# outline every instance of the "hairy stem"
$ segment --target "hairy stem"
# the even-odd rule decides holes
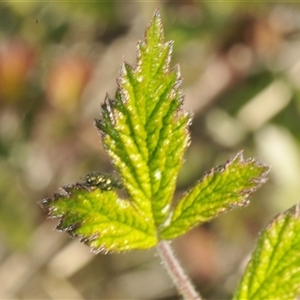
[[[202,299],[195,289],[190,280],[183,270],[175,256],[175,255],[168,241],[160,241],[157,247],[158,252],[162,260],[172,279],[180,294],[187,300],[200,300]]]

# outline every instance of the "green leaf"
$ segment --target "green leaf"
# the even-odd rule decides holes
[[[88,187],[82,184],[68,185],[63,188],[65,194],[56,194],[52,197],[41,201],[41,205],[51,218],[62,218],[56,228],[56,229],[67,232],[72,236],[80,237],[82,241],[91,247],[94,252],[124,251],[136,248],[141,249],[152,247],[157,243],[154,224],[151,219],[145,220],[128,200],[120,199],[114,191],[106,191],[93,187]]]
[[[278,215],[267,227],[260,235],[254,252],[248,264],[243,277],[234,296],[234,299],[297,299],[300,294],[300,217],[300,205],[298,204],[282,214]]]
[[[109,155],[120,174],[130,197],[140,211],[148,218],[153,218],[158,226],[163,223],[169,213],[174,192],[178,172],[182,164],[183,153],[189,143],[188,126],[191,117],[181,109],[183,99],[179,88],[181,83],[179,67],[169,70],[169,65],[172,48],[172,42],[164,42],[163,29],[159,13],[157,11],[151,23],[146,30],[145,41],[137,44],[137,65],[133,68],[125,63],[123,64],[118,82],[118,88],[115,100],[110,100],[107,96],[103,109],[103,120],[97,120],[96,124],[103,134],[104,143]]]
[[[183,161],[183,154],[190,141],[188,130],[190,115],[182,110],[183,99],[180,88],[181,82],[179,66],[169,69],[173,42],[165,42],[160,14],[156,11],[151,23],[146,29],[144,41],[137,44],[137,64],[134,68],[124,63],[121,68],[116,95],[114,101],[107,96],[102,107],[102,120],[96,120],[96,125],[101,131],[104,145],[112,162],[119,173],[122,182],[100,172],[94,172],[87,175],[85,183],[63,187],[64,192],[40,202],[50,218],[61,218],[58,228],[74,236],[78,236],[96,251],[120,251],[149,248],[157,244],[158,238],[169,239],[181,235],[191,228],[216,216],[221,212],[246,204],[246,198],[264,182],[267,168],[258,164],[255,160],[244,161],[240,154],[224,166],[215,169],[206,175],[201,182],[189,192],[174,207],[173,200],[177,176]],[[121,199],[113,189],[125,187],[128,199]]]
[[[164,239],[171,239],[183,234],[195,226],[208,221],[220,214],[230,210],[236,207],[241,207],[245,206],[249,203],[248,199],[254,191],[262,185],[266,181],[266,177],[269,167],[263,165],[259,163],[254,159],[250,159],[244,160],[241,151],[224,165],[217,167],[206,173],[200,182],[196,185],[178,201],[174,208],[173,212],[168,225],[162,229],[160,236]]]

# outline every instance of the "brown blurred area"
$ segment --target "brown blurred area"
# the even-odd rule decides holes
[[[300,92],[300,5],[296,3],[282,3],[262,1],[258,3],[189,1],[126,2],[80,2],[0,2],[0,299],[180,299],[154,249],[107,255],[93,255],[86,246],[53,229],[56,220],[45,220],[45,216],[37,204],[38,200],[51,196],[60,186],[81,181],[87,173],[98,170],[110,173],[114,172],[102,145],[99,134],[92,121],[100,116],[100,106],[107,92],[113,98],[120,65],[124,59],[135,65],[136,41],[143,38],[145,26],[149,23],[155,9],[159,6],[167,40],[175,40],[172,64],[180,63],[185,97],[185,109],[194,113],[191,129],[192,142],[186,154],[186,160],[179,177],[176,199],[207,170],[226,161],[242,148],[246,157],[254,156],[272,167],[269,182],[253,196],[249,207],[233,211],[195,229],[173,242],[174,249],[197,288],[206,299],[230,299],[248,257],[253,248],[257,234],[273,217],[299,201],[300,185]]]

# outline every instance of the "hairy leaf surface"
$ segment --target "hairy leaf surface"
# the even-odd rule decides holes
[[[120,199],[114,191],[103,191],[97,188],[90,188],[81,184],[65,186],[63,189],[64,193],[56,194],[52,197],[44,200],[40,203],[51,218],[62,218],[55,229],[68,232],[71,236],[81,237],[82,241],[91,247],[94,252],[124,251],[136,248],[141,249],[152,247],[157,243],[154,224],[152,219],[145,220],[143,216],[138,213],[136,209],[128,200]]]
[[[179,66],[169,69],[173,43],[164,41],[162,22],[157,10],[150,25],[146,28],[145,39],[137,43],[137,64],[133,67],[123,62],[117,84],[117,91],[114,100],[106,96],[102,109],[102,118],[96,121],[96,126],[101,130],[103,143],[111,161],[119,173],[122,182],[96,171],[88,175],[85,183],[77,184],[64,187],[63,192],[40,202],[50,218],[61,218],[57,228],[74,236],[78,236],[96,252],[103,251],[107,252],[149,248],[155,246],[159,239],[171,239],[183,234],[193,227],[205,222],[234,207],[246,205],[249,197],[264,181],[268,168],[258,163],[255,159],[244,160],[240,154],[223,166],[213,169],[203,177],[202,181],[184,195],[182,199],[174,205],[173,201],[177,176],[182,165],[184,152],[190,141],[188,129],[191,116],[182,109],[183,98],[180,87],[181,83]],[[115,188],[123,189],[124,199],[116,194]]]
[[[300,294],[300,205],[298,204],[282,214],[278,215],[261,233],[257,242],[256,248],[253,253],[246,269],[243,277],[237,289],[234,299],[297,299]]]
[[[260,164],[254,159],[243,160],[242,153],[239,153],[225,164],[213,169],[203,176],[201,181],[197,184],[176,203],[168,226],[163,229],[160,236],[165,239],[171,239],[181,235],[198,224],[207,222],[221,213],[228,211],[236,207],[246,206],[249,202],[249,198],[254,191],[266,181],[266,175],[269,169],[268,167]]]
[[[189,135],[187,130],[190,119],[189,115],[181,109],[182,99],[180,88],[181,79],[178,65],[170,71],[169,66],[173,43],[164,41],[163,29],[160,17],[157,12],[150,26],[146,29],[145,40],[137,44],[137,65],[132,67],[125,63],[123,64],[118,81],[118,88],[115,100],[106,99],[103,109],[103,119],[96,122],[103,134],[103,140],[109,155],[120,173],[131,199],[145,216],[154,218],[156,224],[160,225],[164,222],[169,212],[175,188],[177,175],[182,163],[183,154],[189,142]]]

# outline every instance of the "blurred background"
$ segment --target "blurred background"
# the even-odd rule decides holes
[[[180,299],[160,261],[153,249],[122,254],[98,255],[91,254],[88,247],[52,229],[58,221],[46,219],[36,201],[51,196],[60,186],[82,181],[87,173],[98,170],[112,173],[113,169],[103,148],[99,134],[92,121],[100,116],[100,106],[107,92],[113,98],[120,65],[124,59],[133,65],[136,61],[136,41],[144,37],[144,28],[150,21],[155,9],[160,7],[167,40],[175,40],[172,65],[179,63],[181,67],[186,110],[194,112],[191,128],[192,142],[186,153],[186,161],[178,179],[178,195],[198,180],[205,171],[225,161],[243,148],[245,157],[259,157],[262,162],[272,165],[269,181],[252,198],[251,204],[246,208],[235,210],[195,229],[173,242],[174,249],[197,288],[206,299],[230,299],[253,247],[258,232],[276,215],[299,201],[300,185],[300,122],[300,4],[262,1],[255,3],[191,1],[48,2],[0,2],[0,299]]]

